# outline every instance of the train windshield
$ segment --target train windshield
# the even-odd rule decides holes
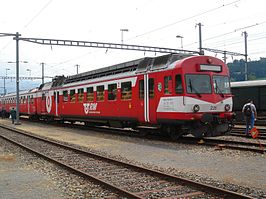
[[[212,92],[210,80],[210,76],[208,75],[199,75],[189,74],[191,75],[186,75],[185,80],[186,78],[186,87],[187,93],[196,94],[198,95],[203,94],[207,94]]]
[[[214,92],[218,94],[229,94],[230,92],[230,88],[229,77],[227,76],[219,76],[215,75],[214,74],[213,79]]]

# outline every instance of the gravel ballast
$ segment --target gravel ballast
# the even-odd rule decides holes
[[[258,198],[266,198],[266,162],[265,155],[250,152],[227,150],[229,149],[219,150],[202,146],[189,145],[157,141],[153,141],[146,139],[134,138],[95,132],[87,130],[83,130],[49,125],[49,128],[44,124],[28,122],[23,122],[22,126],[12,126],[40,135],[67,142],[71,144],[80,146],[96,152],[129,162],[136,163],[146,167],[153,168],[183,177],[191,179],[196,179],[197,181],[246,194]],[[10,125],[8,120],[1,120],[1,122]],[[74,190],[77,190],[74,185]],[[234,137],[233,139],[238,139]]]

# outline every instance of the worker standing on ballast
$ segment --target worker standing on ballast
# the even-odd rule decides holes
[[[250,130],[254,127],[254,123],[257,117],[257,113],[255,105],[253,104],[253,100],[250,99],[246,101],[248,102],[243,106],[242,111],[242,112],[244,115],[246,123],[246,128],[245,132],[246,136],[250,135],[248,134]]]

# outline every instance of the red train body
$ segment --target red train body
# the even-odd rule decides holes
[[[172,54],[153,58],[145,58],[116,65],[68,77],[56,77],[52,82],[46,83],[35,89],[25,92],[20,92],[20,115],[28,115],[32,118],[38,119],[68,121],[81,121],[87,124],[102,123],[106,125],[136,128],[140,126],[156,127],[163,133],[168,133],[172,138],[177,139],[180,135],[191,133],[196,137],[221,135],[229,130],[232,117],[232,96],[230,91],[229,72],[227,66],[220,60],[216,58],[208,56],[192,56]],[[1,108],[7,110],[7,116],[13,106],[14,108],[16,95],[14,93],[1,97]]]

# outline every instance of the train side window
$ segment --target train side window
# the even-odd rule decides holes
[[[93,102],[94,100],[93,87],[88,87],[87,90],[87,101],[89,102]]]
[[[108,85],[108,100],[116,100],[117,96],[117,84],[112,84]]]
[[[76,98],[75,93],[75,89],[71,90],[70,91],[70,102],[75,102]]]
[[[154,98],[154,80],[155,79],[151,78],[149,80],[149,98]]]
[[[182,94],[183,92],[182,80],[181,75],[176,75],[175,78],[175,90],[176,94]]]
[[[123,100],[127,100],[132,98],[132,87],[131,82],[125,82],[121,83],[121,99]]]
[[[42,100],[45,100],[45,93],[42,93]]]
[[[165,76],[164,79],[164,93],[167,94],[172,94],[172,76]]]
[[[68,102],[68,91],[66,90],[64,91],[63,92],[63,102]]]
[[[83,102],[84,98],[84,89],[82,88],[80,89],[78,89],[78,102]]]
[[[96,89],[97,93],[96,91],[97,96],[97,98],[96,96],[97,101],[103,101],[104,99],[104,86],[103,85],[101,86],[97,86]]]
[[[54,102],[60,103],[59,102],[59,92],[54,92]],[[57,100],[56,101],[56,99],[57,99]]]
[[[140,80],[139,83],[139,97],[140,99],[144,99],[144,80]]]
[[[34,102],[33,96],[32,94],[30,100],[31,104],[35,103]]]

